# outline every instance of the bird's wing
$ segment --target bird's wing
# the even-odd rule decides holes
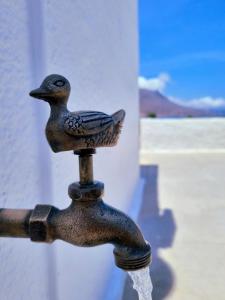
[[[78,112],[70,113],[65,117],[64,128],[65,132],[68,134],[76,136],[89,135],[96,134],[102,131],[106,128],[108,127],[114,122],[112,116],[110,116],[106,114],[101,112],[91,111],[82,111]]]

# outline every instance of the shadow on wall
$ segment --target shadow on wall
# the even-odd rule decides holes
[[[153,260],[151,266],[151,275],[153,286],[152,300],[159,300],[164,299],[171,291],[175,281],[174,273],[168,263],[161,258],[158,253],[160,248],[168,248],[172,247],[176,229],[176,226],[172,210],[166,209],[161,212],[159,208],[158,189],[158,166],[155,165],[141,166],[141,175],[146,181],[143,202],[139,217],[139,223],[146,239],[150,242],[152,249],[152,254]],[[132,287],[132,283],[129,277],[127,277],[123,295],[123,300],[137,300],[138,298],[137,292]]]

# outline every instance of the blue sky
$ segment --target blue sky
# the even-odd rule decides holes
[[[220,100],[225,103],[225,0],[174,0],[170,1],[166,0],[139,0],[139,13],[140,75],[146,79],[155,79],[164,78],[164,84],[161,90],[165,93],[183,101],[191,100],[195,101],[207,98],[216,101]]]

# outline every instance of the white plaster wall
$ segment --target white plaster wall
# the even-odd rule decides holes
[[[77,158],[69,152],[55,154],[51,153],[44,137],[44,128],[49,110],[46,103],[29,98],[28,91],[37,86],[46,74],[59,73],[67,76],[73,86],[68,108],[72,110],[86,109],[99,110],[111,113],[123,107],[127,112],[125,125],[117,148],[99,149],[94,161],[95,178],[105,182],[105,200],[110,204],[126,211],[136,186],[138,177],[138,102],[136,81],[137,75],[137,22],[136,18],[137,10],[136,1],[102,0],[91,1],[87,0],[47,1],[3,0],[1,4],[0,18],[1,22],[0,32],[1,46],[0,50],[1,82],[0,97],[1,101],[0,120],[1,145],[0,150],[1,167],[0,188],[0,207],[23,207],[32,208],[37,203],[51,203],[61,208],[68,206],[67,185],[78,178],[78,169]],[[113,264],[112,246],[104,246],[88,249],[78,248],[59,241],[50,246],[31,243],[25,240],[0,239],[0,280],[1,284],[0,299],[59,299],[100,300],[103,296]]]
[[[109,114],[123,107],[127,112],[125,125],[118,146],[110,149],[100,149],[94,159],[95,178],[105,182],[105,200],[112,205],[123,209],[127,208],[136,184],[138,173],[138,107],[136,82],[137,70],[136,1],[100,0],[92,2],[88,0],[66,1],[61,7],[61,0],[52,2],[48,1],[45,5],[45,17],[46,39],[46,67],[48,73],[61,73],[68,77],[72,86],[72,91],[69,103],[70,110],[90,109],[104,111]],[[80,299],[101,299],[101,295],[107,282],[111,266],[113,261],[112,246],[103,246],[89,249],[77,248],[57,241],[58,282],[59,298],[73,299],[74,296]],[[54,195],[55,204],[60,207],[68,206],[67,185],[77,179],[77,158],[70,153],[52,154]]]
[[[14,1],[2,0],[0,14],[0,70],[1,74],[0,79],[1,86],[0,95],[0,207],[17,208],[33,208],[37,202],[44,202],[43,194],[49,195],[48,190],[44,190],[42,168],[45,161],[41,160],[37,125],[39,121],[39,117],[34,102],[29,99],[28,92],[31,88],[33,75],[35,70],[31,68],[31,52],[28,25],[28,7],[25,1]],[[28,240],[5,239],[0,238],[0,300],[25,299],[54,299],[54,289],[50,289],[51,283],[50,270],[52,259],[51,249],[41,244],[33,244]]]
[[[110,149],[100,149],[95,159],[96,166],[95,171],[96,177],[104,181],[106,185],[106,196],[110,203],[118,205],[122,208],[126,207],[126,203],[130,197],[138,172],[137,157],[138,145],[137,141],[138,135],[138,113],[137,88],[135,83],[137,71],[136,1],[131,0],[127,1],[112,0],[108,1],[98,0],[92,2],[88,0],[68,0],[62,6],[60,0],[45,2],[46,55],[47,73],[61,73],[68,77],[72,86],[72,91],[68,107],[72,110],[91,109],[103,111],[110,114],[121,108],[125,109],[127,113],[125,125],[118,146]],[[69,180],[74,180],[77,167],[76,159],[69,153],[53,154],[53,163],[55,168],[60,170],[70,166],[68,176],[65,180],[65,186],[62,196],[66,196],[66,188]],[[57,187],[64,184],[61,179],[55,182]],[[126,179],[126,188],[124,188],[124,182],[120,182],[122,178]],[[74,174],[70,172],[72,163],[74,167]],[[118,177],[118,168],[122,173]],[[128,165],[133,172],[128,172]],[[54,180],[60,177],[55,176]],[[121,202],[116,199],[121,198]]]

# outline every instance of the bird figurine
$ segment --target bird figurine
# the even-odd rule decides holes
[[[120,110],[111,115],[108,115],[102,112],[96,111],[84,111],[70,112],[67,108],[67,104],[71,89],[69,81],[64,76],[53,74],[45,78],[40,87],[30,92],[30,96],[39,99],[41,99],[49,103],[51,110],[50,115],[46,127],[46,136],[51,149],[55,152],[66,151],[70,150],[77,151],[85,149],[94,149],[98,147],[108,147],[116,145],[125,116],[125,110]]]

